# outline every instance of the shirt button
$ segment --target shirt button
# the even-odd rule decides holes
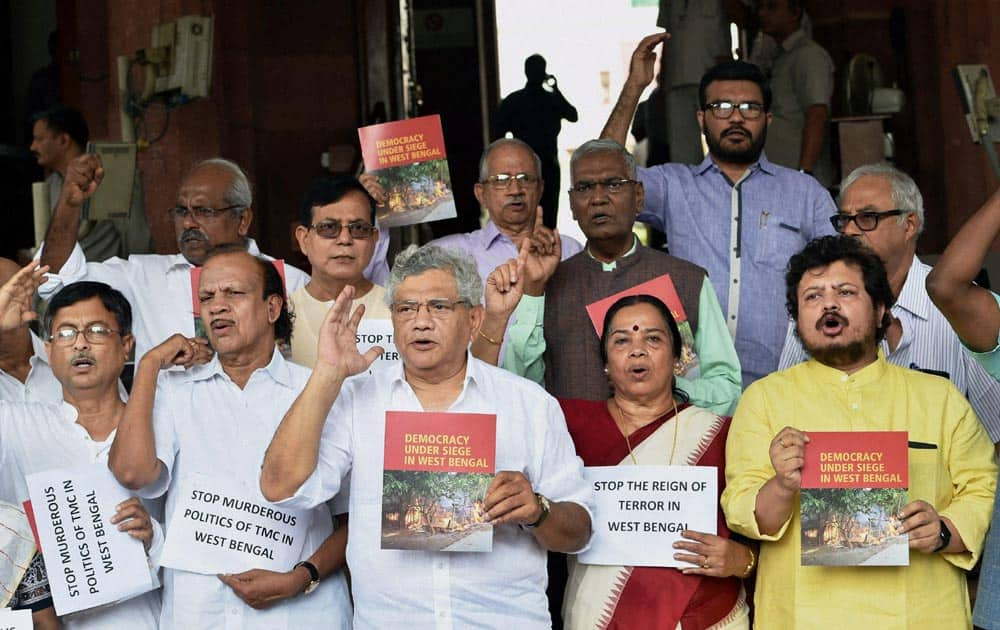
[[[849,380],[849,376],[845,374],[841,376],[841,380],[842,382],[846,382]]]
[[[854,410],[857,410],[859,407],[860,406],[856,403],[852,403],[851,407],[853,411]]]

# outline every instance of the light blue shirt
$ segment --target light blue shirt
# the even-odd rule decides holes
[[[883,339],[880,346],[888,362],[902,367],[941,372],[966,396],[994,443],[1000,441],[1000,382],[990,376],[983,367],[971,358],[948,321],[932,302],[925,288],[925,282],[931,268],[914,257],[899,295],[891,310],[892,316],[899,320],[902,327],[902,334],[898,345],[890,352],[887,341]],[[778,369],[785,369],[807,359],[807,355],[794,331],[794,324],[789,324],[784,347]]]
[[[698,165],[667,164],[639,170],[638,176],[645,188],[645,206],[638,219],[664,231],[667,235],[671,254],[690,261],[706,269],[716,291],[740,360],[744,386],[776,370],[784,340],[787,321],[784,274],[789,258],[814,238],[835,233],[829,219],[837,210],[828,192],[810,176],[773,164],[762,154],[758,162],[751,166],[735,186],[708,156]]]
[[[991,374],[995,379],[1000,380],[1000,331],[998,331],[998,337],[997,346],[992,350],[985,352],[974,352],[966,348],[970,355],[980,363],[990,375]],[[992,294],[1000,308],[1000,295],[993,293]],[[1000,408],[996,413],[1000,416]]]

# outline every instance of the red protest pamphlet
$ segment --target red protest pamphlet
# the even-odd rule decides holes
[[[808,432],[810,442],[806,445],[800,496],[801,540],[801,565],[844,566],[905,566],[909,564],[908,535],[901,532],[899,513],[908,500],[908,433],[896,431],[874,432]]]
[[[438,412],[407,412],[387,411],[386,415],[383,483],[381,549],[392,549],[457,552],[492,551],[492,526],[485,520],[484,497],[495,473],[496,415]]]
[[[379,227],[388,228],[453,218],[457,216],[450,178],[440,117],[432,115],[358,128],[358,133],[366,172],[375,175],[388,196],[388,203],[376,211]]]
[[[668,273],[592,303],[585,308],[599,337],[603,328],[605,316],[612,305],[621,298],[628,296],[646,294],[657,298],[669,308],[679,328],[682,342],[681,357],[675,370],[675,374],[691,378],[698,378],[700,373],[698,357],[694,348],[694,335],[674,284]]]

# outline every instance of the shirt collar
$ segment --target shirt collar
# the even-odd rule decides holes
[[[617,259],[608,263],[599,260],[594,257],[589,250],[589,246],[585,247],[585,250],[588,256],[601,265],[603,271],[608,272],[616,270],[618,265],[618,261],[634,254],[637,250],[639,242],[637,237],[633,232],[633,243],[631,248]]]
[[[790,35],[780,44],[783,51],[788,51],[793,49],[798,43],[806,38],[805,32],[800,28]]]
[[[496,224],[490,219],[482,229],[481,233],[484,249],[488,249],[499,240],[505,238],[505,235],[501,232]]]
[[[171,255],[168,267],[167,272],[176,271],[186,271],[194,267],[181,253]],[[256,257],[261,257],[261,251],[254,239],[248,237],[246,240],[247,244],[247,252]]]
[[[766,156],[762,151],[757,162],[751,164],[748,170],[751,171],[744,180],[750,176],[754,170],[759,170],[770,175],[776,175],[776,170],[775,165],[768,160]],[[711,154],[707,154],[702,162],[695,168],[695,175],[703,175],[709,171],[713,171],[721,173],[721,169],[713,160]]]
[[[228,378],[216,353],[209,362],[203,365],[191,368],[182,373],[181,380],[185,382],[206,381],[216,377]],[[275,382],[286,387],[292,386],[289,366],[276,345],[271,360],[265,367],[257,369],[254,374],[263,371]]]
[[[482,369],[481,362],[474,358],[470,350],[467,350],[466,369],[464,378],[462,391],[453,404],[455,404],[464,398],[466,391],[471,383],[478,383],[483,382]],[[385,370],[391,388],[399,387],[403,387],[412,389],[406,380],[403,365],[403,361],[397,361],[396,363]]]
[[[896,300],[895,305],[924,320],[929,319],[929,298],[925,286],[925,281],[927,273],[922,262],[915,255],[912,260],[903,286]]]
[[[885,374],[888,366],[883,351],[879,347],[876,361],[850,375],[843,371],[823,364],[811,357],[805,365],[811,377],[829,385],[842,386],[845,382],[855,386],[863,386],[879,381]]]

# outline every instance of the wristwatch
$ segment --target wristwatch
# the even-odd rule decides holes
[[[304,567],[310,575],[310,581],[304,589],[303,594],[308,594],[317,588],[320,582],[320,575],[316,566],[312,563],[306,560],[303,560],[294,565],[293,570],[294,570],[300,567]]]
[[[952,534],[942,518],[940,521],[940,541],[938,545],[934,550],[935,553],[939,552],[946,548],[950,543]]]
[[[535,497],[539,507],[540,507],[541,511],[539,518],[533,523],[525,525],[525,527],[532,528],[537,528],[543,523],[549,514],[551,505],[549,500],[544,496],[538,493],[535,493]]]

